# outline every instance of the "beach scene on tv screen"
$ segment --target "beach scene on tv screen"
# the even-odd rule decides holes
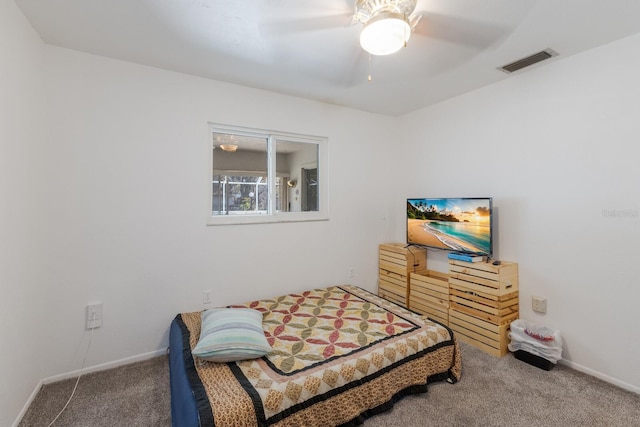
[[[455,251],[482,254],[491,254],[491,212],[490,199],[407,199],[407,239],[408,243]]]

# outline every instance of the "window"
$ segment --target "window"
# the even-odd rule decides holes
[[[211,172],[209,225],[320,220],[328,220],[326,165],[327,138],[248,129],[222,125],[210,124]]]

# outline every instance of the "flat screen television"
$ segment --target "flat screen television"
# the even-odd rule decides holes
[[[452,251],[461,253],[490,256],[493,254],[493,232],[492,197],[484,198],[413,198],[407,199],[407,244]]]

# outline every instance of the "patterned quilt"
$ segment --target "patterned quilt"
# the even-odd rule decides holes
[[[461,366],[459,348],[451,330],[354,286],[345,285],[307,291],[265,300],[255,301],[232,307],[249,307],[263,312],[263,328],[273,351],[263,358],[223,364],[196,360],[193,367],[192,383],[200,415],[201,425],[234,426],[330,426],[361,422],[364,418],[388,409],[403,395],[425,391],[429,382],[448,379],[454,382],[460,378]],[[200,332],[200,312],[179,314],[178,320],[191,348],[195,348]]]

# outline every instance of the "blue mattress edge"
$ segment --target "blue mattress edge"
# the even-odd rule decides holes
[[[169,357],[171,404],[171,418],[173,427],[199,427],[200,425],[197,406],[193,391],[190,385],[184,358],[183,336],[181,328],[179,324],[179,315],[171,322],[169,342],[170,341]]]

